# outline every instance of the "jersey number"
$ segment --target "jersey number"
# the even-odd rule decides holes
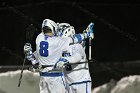
[[[43,41],[41,42],[40,43],[40,48],[39,52],[41,56],[47,57],[48,55],[48,42]]]

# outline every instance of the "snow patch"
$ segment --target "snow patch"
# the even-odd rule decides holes
[[[27,70],[25,70],[24,69],[23,74],[20,87],[18,87],[18,83],[21,71],[22,70],[19,70],[15,71],[9,71],[5,73],[0,73],[0,93],[39,93],[39,74],[37,73],[33,73]]]
[[[112,80],[108,83],[103,85],[96,88],[95,87],[92,93],[140,93],[140,76],[138,75],[133,75],[135,76],[130,76],[122,78],[121,80],[117,82],[114,80]]]

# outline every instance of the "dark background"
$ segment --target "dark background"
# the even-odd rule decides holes
[[[45,18],[53,19],[56,22],[65,22],[69,23],[75,27],[77,33],[81,33],[87,26],[90,22],[94,22],[95,26],[94,27],[94,31],[95,37],[92,43],[92,57],[95,62],[90,64],[90,70],[91,76],[93,80],[93,87],[95,87],[110,81],[112,79],[118,80],[124,76],[140,74],[139,72],[140,63],[139,59],[140,59],[140,28],[140,2],[136,1],[130,1],[132,0],[127,1],[109,0],[104,1],[98,0],[91,0],[93,1],[88,0],[84,1],[85,0],[71,0],[67,1],[63,0],[44,0],[40,1],[34,0],[23,0],[25,1],[17,0],[2,0],[0,3],[0,65],[4,66],[9,65],[22,65],[24,56],[23,47],[26,41],[25,37],[26,33],[26,28],[32,23],[38,30],[38,32],[42,22]],[[31,41],[34,48],[35,41]],[[86,52],[88,56],[88,44]],[[25,63],[28,64],[30,63]]]

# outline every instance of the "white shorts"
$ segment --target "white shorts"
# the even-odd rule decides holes
[[[64,78],[63,75],[61,75],[59,76],[60,75],[56,76],[58,75],[52,74],[51,75],[46,72],[48,74],[44,75],[40,75],[40,93],[66,93],[65,84]]]
[[[91,93],[91,82],[85,82],[83,83],[77,83],[69,85],[69,88],[68,93]]]

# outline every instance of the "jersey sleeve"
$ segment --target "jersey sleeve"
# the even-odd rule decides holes
[[[62,41],[61,41],[63,44],[64,49],[65,47],[70,45],[71,44],[81,43],[81,41],[87,38],[86,34],[84,33],[82,34],[77,34],[73,37],[70,37],[62,38]]]
[[[60,38],[61,40],[59,42],[59,46],[61,47],[62,51],[66,51],[70,44],[71,44],[72,40],[70,37],[66,37],[68,38]]]
[[[89,38],[89,36],[85,33],[81,34],[75,34],[75,36],[70,38],[72,39],[71,42],[73,44],[80,43],[81,41],[87,38]]]

